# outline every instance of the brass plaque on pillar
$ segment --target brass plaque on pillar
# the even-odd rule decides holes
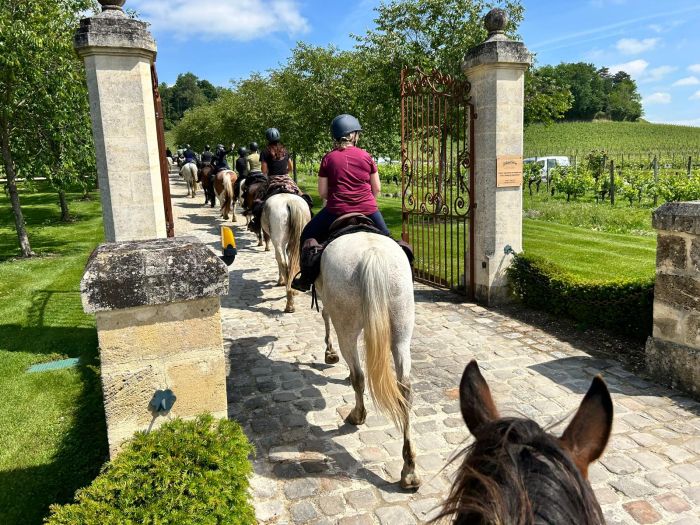
[[[497,159],[497,187],[519,187],[522,185],[523,177],[523,161],[522,156],[499,156]]]

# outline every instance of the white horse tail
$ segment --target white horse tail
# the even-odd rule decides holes
[[[391,347],[392,339],[389,306],[390,299],[389,282],[389,269],[387,261],[378,248],[370,248],[365,254],[360,267],[360,280],[366,363],[366,374],[369,391],[375,403],[381,411],[391,418],[395,425],[402,430],[406,427],[406,401],[400,389],[394,368],[391,361],[392,355]]]
[[[231,180],[231,172],[224,172],[222,176],[222,180],[224,189],[225,199],[223,206],[226,211],[234,212],[234,206],[233,199],[234,197],[233,184]]]
[[[287,283],[291,283],[294,278],[300,269],[301,236],[305,223],[303,209],[296,199],[288,202],[287,206],[289,214],[289,226],[287,250],[288,259],[287,270]]]

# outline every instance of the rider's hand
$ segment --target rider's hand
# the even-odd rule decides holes
[[[232,150],[235,149],[235,143],[233,143],[232,142],[231,147]]]

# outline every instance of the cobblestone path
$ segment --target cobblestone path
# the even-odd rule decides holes
[[[263,252],[243,226],[236,226],[239,254],[230,271],[230,295],[221,299],[225,346],[230,368],[228,380],[230,417],[240,422],[257,449],[252,487],[259,523],[292,524],[384,524],[403,525],[426,522],[447,493],[452,467],[444,468],[448,460],[468,442],[468,434],[458,410],[457,389],[463,367],[472,358],[477,358],[502,413],[511,415],[524,414],[544,426],[562,421],[577,407],[594,374],[602,373],[613,394],[615,413],[613,437],[602,460],[592,466],[589,477],[609,523],[700,524],[700,404],[634,375],[613,360],[593,358],[581,349],[584,343],[560,341],[542,330],[428,287],[416,286],[416,324],[412,346],[414,403],[412,422],[422,487],[415,493],[402,492],[397,485],[402,464],[400,436],[387,420],[379,416],[369,400],[367,424],[358,428],[342,422],[355,401],[344,361],[334,366],[323,365],[323,322],[306,295],[297,296],[297,313],[284,315],[284,289],[275,286],[277,267],[272,252]],[[201,194],[195,199],[185,199],[186,188],[177,176],[172,178],[177,235],[195,235],[215,248],[219,241],[217,210],[203,207]]]

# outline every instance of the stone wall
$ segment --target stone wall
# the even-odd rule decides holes
[[[654,320],[653,337],[647,342],[646,361],[648,371],[660,381],[700,397],[700,201],[679,203],[667,203],[654,211],[653,224],[658,231],[656,281],[654,295]]]

